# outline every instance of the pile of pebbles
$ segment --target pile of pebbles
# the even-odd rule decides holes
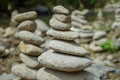
[[[11,68],[12,73],[13,73],[20,77],[25,79],[29,79],[36,80],[37,69],[38,69],[43,66],[37,61],[37,57],[43,53],[44,49],[43,50],[40,46],[44,41],[44,39],[43,38],[39,36],[34,34],[35,31],[37,27],[36,22],[34,21],[37,17],[37,13],[34,11],[29,11],[31,12],[20,13],[22,14],[17,14],[14,18],[17,23],[18,23],[18,27],[17,28],[18,32],[15,35],[16,38],[20,40],[20,42],[18,46],[18,47],[21,52],[19,55],[22,62],[22,63],[17,64],[13,65],[12,70]]]
[[[55,13],[52,18],[51,18],[49,23],[52,28],[47,31],[47,35],[51,36],[55,39],[53,40],[52,40],[48,43],[49,49],[49,50],[40,55],[38,58],[39,63],[41,63],[44,67],[39,69],[37,73],[37,80],[79,80],[77,79],[84,80],[100,80],[96,76],[84,70],[86,68],[92,65],[93,62],[85,57],[88,53],[88,51],[84,48],[79,46],[74,43],[74,40],[79,37],[79,33],[75,32],[70,30],[71,26],[69,25],[69,21],[68,17],[69,13],[69,10],[60,5],[57,6],[53,8],[53,10]],[[68,21],[65,20],[68,19]],[[56,16],[57,15],[59,16]]]
[[[84,15],[89,11],[86,10],[82,11],[74,10],[71,15],[71,17],[72,23],[71,21],[72,26],[71,30],[79,33],[79,38],[75,40],[77,43],[82,44],[88,43],[92,41],[92,38],[94,34],[93,28],[89,25],[87,20],[85,20],[85,16]]]

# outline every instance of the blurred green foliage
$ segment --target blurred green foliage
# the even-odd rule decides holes
[[[103,49],[109,52],[117,52],[118,50],[118,46],[117,48],[114,44],[113,46],[114,42],[112,39],[108,39],[105,43],[101,44],[101,47],[103,47]]]
[[[48,6],[50,8],[56,5],[57,5],[61,4],[69,8],[78,9],[81,7],[82,4],[84,7],[85,8],[92,9],[96,7],[98,8],[99,7],[104,7],[104,6],[106,3],[112,1],[110,0],[0,0],[0,10],[7,10],[8,9],[8,5],[11,5],[13,9],[23,6],[31,6],[32,7],[37,5],[41,5]],[[113,0],[114,2],[118,2],[120,0]]]

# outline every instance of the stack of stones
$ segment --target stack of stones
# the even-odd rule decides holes
[[[71,21],[72,25],[72,26],[71,30],[79,32],[79,34],[80,38],[75,40],[77,41],[75,42],[82,44],[91,42],[92,40],[93,35],[94,35],[92,27],[89,25],[87,19],[86,21],[84,16],[87,12],[88,11],[85,12],[84,10],[84,13],[77,10],[76,10],[72,12],[71,18],[72,22]]]
[[[112,28],[113,30],[117,28],[120,28],[120,8],[119,6],[116,10],[115,15],[115,22],[112,24]]]
[[[18,76],[22,78],[29,79],[29,80],[33,79],[31,80],[36,80],[36,70],[34,69],[37,69],[43,66],[40,65],[40,63],[38,63],[37,58],[43,51],[43,49],[39,47],[44,41],[44,39],[43,38],[38,36],[33,33],[35,31],[37,27],[35,21],[34,21],[37,17],[37,13],[33,11],[29,11],[31,12],[22,13],[15,16],[15,20],[18,24],[19,22],[18,29],[17,27],[18,31],[15,35],[15,37],[21,40],[21,41],[18,46],[19,50],[23,53],[20,54],[20,58],[23,63],[15,65],[12,68],[12,72]]]
[[[104,31],[97,31],[94,33],[93,40],[92,42],[91,42],[89,47],[91,51],[92,50],[94,52],[99,52],[104,50],[101,46],[101,44],[105,43],[107,40],[106,35],[107,37],[107,33]]]
[[[97,80],[94,75],[88,72],[83,70],[84,69],[92,65],[92,61],[84,57],[88,54],[87,50],[82,47],[79,46],[74,44],[70,44],[74,41],[74,39],[79,37],[79,34],[76,32],[70,31],[70,27],[71,28],[68,22],[69,22],[69,11],[65,8],[62,6],[61,5],[54,7],[53,10],[55,13],[55,14],[49,22],[52,28],[51,29],[47,31],[47,35],[51,36],[55,39],[51,41],[50,41],[48,45],[49,46],[49,50],[45,52],[38,57],[38,61],[45,67],[40,69],[39,70],[37,73],[37,80]]]

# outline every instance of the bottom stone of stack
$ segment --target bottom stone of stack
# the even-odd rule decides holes
[[[83,70],[84,71],[74,72],[69,72],[71,73],[59,71],[51,69],[46,68],[42,68],[38,70],[40,71],[37,72],[37,80],[100,80],[100,79],[91,73],[88,72]]]

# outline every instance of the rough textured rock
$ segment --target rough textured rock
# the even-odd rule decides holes
[[[37,72],[34,70],[27,67],[23,64],[16,64],[18,65],[14,65],[11,70],[14,74],[22,78],[30,80],[28,79],[32,80],[30,79],[35,80],[36,80],[36,78]]]
[[[92,61],[91,60],[80,57],[79,57],[68,55],[61,54],[53,52],[53,50],[49,50],[45,52],[40,56],[38,57],[38,61],[42,64],[44,64],[42,65],[48,68],[54,69],[62,71],[71,72],[83,70],[83,69],[92,65]]]
[[[39,69],[39,71],[37,73],[37,79],[40,80],[101,80],[99,78],[92,74],[86,71],[74,72],[70,73],[58,71],[50,69],[44,68],[43,68]]]
[[[27,20],[23,22],[18,25],[18,30],[20,31],[24,30],[28,31],[33,32],[36,30],[37,26],[35,22],[30,20]]]
[[[0,45],[0,54],[1,54],[5,51],[5,47]]]
[[[72,27],[71,26],[69,23],[63,23],[54,18],[50,19],[49,23],[51,27],[57,30],[63,30],[61,31],[65,30],[63,31],[68,30]]]
[[[91,43],[89,47],[89,49],[95,52],[103,51],[104,49],[100,46],[94,44],[96,43]]]
[[[85,48],[77,46],[74,45],[69,43],[57,40],[52,40],[51,42],[50,40],[49,46],[50,48],[58,52],[69,54],[80,56],[84,56],[88,54],[88,52]]]
[[[52,29],[51,29],[47,31],[47,35],[49,35],[57,39],[59,39],[71,41],[79,37],[79,33],[71,31],[60,31]]]
[[[42,49],[36,46],[29,44],[23,43],[25,42],[20,42],[19,46],[18,46],[21,52],[22,52],[27,55],[35,56],[39,56],[43,51]]]
[[[60,5],[59,5],[53,8],[54,13],[55,12],[58,13],[69,14],[69,10],[68,10],[62,6]]]
[[[43,66],[37,61],[37,57],[33,57],[22,54],[20,54],[20,58],[25,65],[31,68],[39,68]]]
[[[54,14],[53,17],[62,22],[70,22],[71,20],[70,16],[69,16],[62,14]]]
[[[27,12],[19,14],[15,16],[14,15],[14,19],[15,21],[20,23],[21,22],[27,20],[33,20],[37,18],[37,13],[34,11],[29,11],[31,12]]]
[[[82,38],[89,38],[93,37],[94,33],[85,33],[81,32],[79,34],[81,39]]]
[[[15,37],[20,39],[27,43],[28,43],[39,46],[41,44],[44,42],[44,41],[45,40],[40,37],[28,31],[21,31],[17,33],[16,33]]]

